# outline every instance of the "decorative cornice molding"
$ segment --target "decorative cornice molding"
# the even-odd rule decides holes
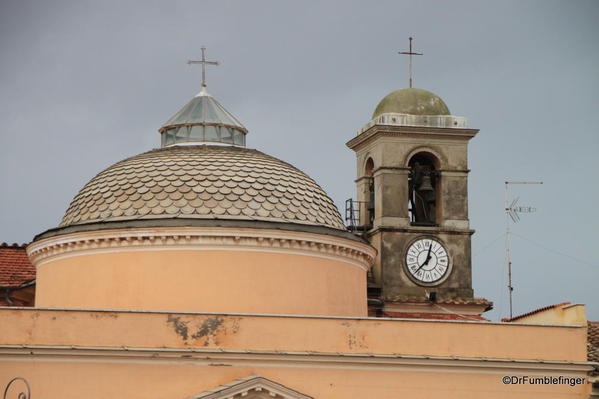
[[[140,228],[105,230],[72,233],[43,239],[31,243],[27,249],[30,261],[37,267],[57,259],[99,253],[164,250],[218,250],[272,252],[294,254],[327,258],[349,263],[366,271],[372,264],[377,251],[369,245],[345,238],[311,233],[261,229],[212,227],[160,227],[158,228]]]
[[[473,235],[476,230],[468,229],[453,228],[449,226],[404,226],[386,225],[382,226],[378,225],[367,233],[370,237],[380,231],[389,232],[415,233],[422,234],[440,233],[444,234],[453,235]]]
[[[526,359],[506,359],[426,356],[391,354],[375,354],[300,352],[246,350],[242,351],[203,349],[142,348],[138,347],[91,347],[28,345],[0,345],[0,361],[20,360],[24,357],[44,359],[46,361],[66,362],[70,361],[81,362],[116,361],[120,363],[124,361],[153,364],[162,363],[179,363],[184,362],[197,365],[212,366],[262,367],[266,366],[275,367],[290,366],[343,369],[376,369],[399,370],[417,372],[434,372],[500,373],[515,372],[536,375],[547,375],[552,373],[568,375],[585,375],[598,363],[557,361]]]
[[[358,135],[347,142],[345,145],[351,149],[355,149],[371,140],[375,137],[381,136],[386,137],[402,136],[407,137],[425,137],[431,139],[460,140],[469,140],[477,134],[479,129],[461,128],[449,128],[427,127],[405,126],[400,126],[380,125],[376,124],[358,133]]]

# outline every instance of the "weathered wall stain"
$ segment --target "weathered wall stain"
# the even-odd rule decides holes
[[[32,323],[31,327],[25,329],[25,333],[28,342],[33,338],[34,334],[34,332],[37,328],[37,321],[40,316],[40,312],[35,312],[31,313],[30,317],[33,322]]]
[[[235,333],[239,330],[238,320],[234,320],[230,329],[225,328],[223,317],[208,317],[197,321],[193,320],[183,320],[181,316],[168,315],[167,320],[167,324],[171,325],[175,332],[184,340],[186,345],[189,345],[201,342],[203,346],[218,345],[217,335],[219,332],[224,334],[231,333]]]
[[[168,315],[167,322],[168,323],[172,323],[176,333],[181,336],[184,340],[188,340],[188,329],[187,324],[190,322],[186,321],[182,321],[180,317],[178,316]]]
[[[366,338],[364,334],[362,333],[349,333],[348,338],[348,347],[351,349],[368,349],[368,345],[366,342]]]
[[[110,313],[103,312],[99,313],[90,313],[90,317],[97,319],[111,318],[115,319],[118,318],[118,314],[116,313]]]
[[[233,334],[235,334],[239,331],[240,327],[240,325],[239,324],[242,319],[241,317],[237,318],[231,318],[230,328],[226,328],[225,331],[225,335],[229,332]]]
[[[199,327],[197,331],[191,336],[194,339],[198,339],[206,337],[206,341],[204,342],[204,346],[208,346],[211,341],[214,341],[214,336],[216,332],[223,322],[223,319],[219,317],[211,317],[206,319],[205,319]],[[217,343],[216,341],[212,343]]]
[[[356,323],[352,323],[345,321],[347,322],[341,322],[341,325],[347,328],[347,345],[349,349],[368,349],[367,334],[360,330],[357,325],[359,321]]]

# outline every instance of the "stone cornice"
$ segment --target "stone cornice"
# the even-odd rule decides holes
[[[439,139],[460,140],[470,140],[480,130],[476,129],[437,128],[432,127],[397,126],[374,125],[346,143],[347,147],[354,149],[377,136],[386,136],[391,137],[395,136],[412,137],[422,137]]]
[[[345,230],[336,229],[325,226],[321,226],[298,223],[275,222],[273,221],[251,220],[221,219],[213,218],[209,219],[181,218],[164,218],[93,222],[54,228],[48,230],[35,236],[33,241],[37,241],[42,239],[76,232],[138,228],[183,227],[214,227],[264,229],[311,233],[335,236],[354,240],[366,243],[363,239]]]
[[[155,227],[153,228],[135,228],[78,232],[41,239],[30,244],[27,249],[30,260],[37,267],[57,259],[99,253],[164,250],[217,250],[270,252],[294,254],[327,258],[349,263],[365,270],[371,266],[377,251],[369,245],[352,239],[312,233],[262,229],[215,227]]]
[[[475,230],[469,229],[460,229],[442,226],[411,226],[407,227],[387,226],[379,226],[367,232],[370,237],[378,232],[395,232],[410,233],[427,234],[438,233],[458,235],[473,235],[475,232]]]

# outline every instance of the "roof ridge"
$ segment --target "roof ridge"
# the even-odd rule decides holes
[[[569,305],[573,304],[570,302],[563,302],[551,305],[550,305],[536,309],[520,315],[509,318],[502,318],[501,321],[504,322],[509,322],[538,313],[547,310],[559,307],[562,306]]]
[[[25,243],[21,244],[16,243],[8,244],[7,242],[4,242],[0,243],[0,248],[26,248],[29,243]]]

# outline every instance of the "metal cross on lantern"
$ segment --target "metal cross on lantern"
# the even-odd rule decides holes
[[[203,47],[201,47],[201,60],[188,60],[188,65],[195,64],[201,64],[202,66],[202,88],[206,87],[206,77],[205,75],[206,65],[219,65],[219,61],[210,61],[206,60],[205,53],[206,49],[203,45]]]

